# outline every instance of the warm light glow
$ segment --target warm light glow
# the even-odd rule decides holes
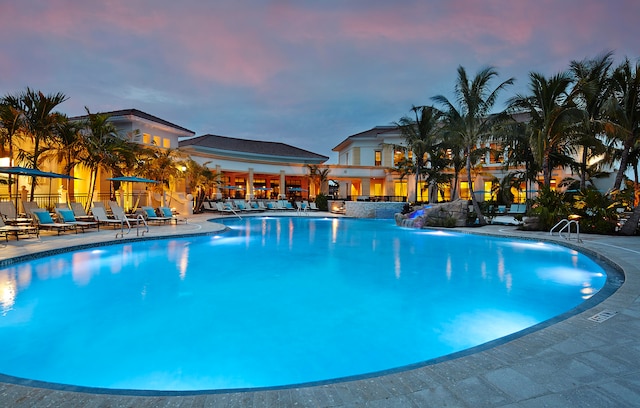
[[[6,271],[0,274],[0,303],[2,310],[3,315],[6,315],[7,312],[11,310],[15,302],[17,291],[17,282],[14,276]]]

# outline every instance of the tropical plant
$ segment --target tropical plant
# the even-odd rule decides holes
[[[90,173],[87,207],[90,206],[95,190],[99,171],[103,170],[111,173],[115,176],[121,176],[124,172],[128,172],[136,166],[140,149],[138,145],[130,142],[120,137],[115,126],[109,119],[109,115],[100,113],[92,114],[86,106],[87,118],[80,123],[81,132],[84,149],[79,160],[81,166],[89,169]]]
[[[469,79],[464,68],[460,66],[458,70],[458,76],[454,90],[456,104],[450,102],[443,94],[431,98],[443,107],[444,129],[447,136],[460,138],[466,160],[465,164],[468,184],[470,189],[474,211],[477,215],[480,225],[486,225],[486,221],[479,206],[473,190],[473,183],[471,178],[472,154],[477,144],[488,139],[491,135],[495,126],[508,120],[508,116],[503,112],[496,114],[491,114],[500,92],[515,81],[511,78],[501,83],[491,91],[489,86],[490,81],[499,74],[493,67],[488,67],[479,71],[473,79]]]
[[[442,166],[442,160],[437,159],[442,156],[441,140],[439,136],[439,119],[441,114],[438,110],[431,106],[414,106],[410,109],[414,113],[414,118],[406,116],[402,117],[396,124],[404,137],[408,150],[412,151],[415,162],[414,165],[416,200],[420,178],[424,175],[427,186],[438,182],[436,177],[446,167],[446,163]],[[429,172],[425,171],[427,167],[431,168]]]
[[[317,165],[309,165],[308,163],[307,167],[309,170],[309,180],[314,186],[316,194],[325,193],[328,189],[328,185],[330,170],[329,168],[321,168]]]
[[[42,164],[43,156],[49,148],[50,143],[60,126],[67,118],[53,109],[68,99],[63,93],[47,94],[27,88],[25,91],[14,96],[5,97],[3,103],[7,105],[14,115],[19,113],[21,117],[19,131],[26,138],[31,140],[31,150],[19,149],[17,157],[18,161],[26,163],[28,167],[37,168]],[[33,200],[37,183],[37,177],[32,177],[30,200]]]
[[[621,146],[617,155],[619,162],[618,170],[613,186],[614,190],[620,189],[627,170],[631,164],[632,152],[640,137],[640,62],[636,62],[635,66],[627,59],[615,69],[611,79],[612,89],[612,94],[605,104],[604,109],[607,120],[605,124],[605,132],[611,143],[615,147]],[[635,235],[640,215],[640,206],[636,206],[631,217],[621,228],[620,233],[624,235]]]
[[[541,190],[538,192],[538,196],[534,199],[531,207],[530,214],[538,217],[540,224],[541,230],[549,230],[559,221],[568,217],[572,212],[570,203],[566,201],[564,193],[553,190],[547,186],[542,186]]]
[[[526,113],[529,119],[530,143],[535,160],[540,167],[543,174],[543,183],[545,187],[549,187],[551,182],[551,173],[556,164],[561,163],[574,146],[571,138],[576,132],[577,124],[582,122],[581,111],[577,108],[569,91],[572,79],[568,73],[559,73],[547,79],[542,74],[531,72],[529,85],[530,95],[519,94],[509,100],[510,109],[514,112]]]
[[[169,179],[179,177],[181,171],[178,167],[185,157],[183,153],[176,149],[164,149],[152,147],[147,149],[139,169],[142,175],[151,179],[159,181],[153,188],[162,195],[162,205],[165,206],[164,197],[164,189],[169,187]]]
[[[580,191],[572,197],[574,202],[573,203],[574,213],[580,216],[580,227],[582,232],[605,234],[611,234],[615,232],[617,227],[618,217],[617,209],[624,204],[613,194],[604,194],[593,188],[587,188]]]
[[[574,61],[570,62],[570,69],[575,81],[574,95],[579,107],[582,111],[582,125],[578,130],[579,135],[576,143],[580,146],[581,154],[578,169],[580,177],[580,190],[584,190],[586,186],[589,159],[602,155],[605,150],[605,145],[599,136],[604,128],[602,114],[604,105],[610,92],[610,68],[612,64],[612,52],[608,52],[590,60]]]

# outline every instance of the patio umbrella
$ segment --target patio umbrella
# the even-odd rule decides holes
[[[298,187],[291,187],[290,186],[289,191],[300,192],[307,192],[308,190]]]
[[[66,179],[75,179],[77,178],[68,175],[57,173],[41,171],[41,170],[33,168],[29,168],[18,166],[12,166],[10,167],[0,167],[0,174],[16,175],[16,188],[15,201],[16,211],[18,208],[18,176],[22,176],[39,177],[53,179],[53,178]]]
[[[128,182],[133,183],[135,182],[142,183],[157,183],[159,182],[154,180],[133,176],[122,176],[118,177],[106,178],[111,181]],[[136,210],[139,203],[140,195],[138,195],[136,202],[133,208],[134,212]],[[121,204],[124,209],[124,197],[122,197]]]
[[[152,183],[158,183],[158,181],[153,180],[149,179],[132,176],[123,176],[119,177],[115,177],[106,179],[112,181],[129,182]]]

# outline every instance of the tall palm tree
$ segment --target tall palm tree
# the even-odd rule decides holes
[[[177,166],[179,162],[184,159],[183,153],[176,149],[171,149],[151,148],[147,150],[140,170],[144,176],[161,182],[153,187],[160,189],[158,192],[162,193],[162,205],[166,205],[165,201],[164,188],[169,186],[169,180],[173,177],[178,177],[180,171]]]
[[[519,189],[523,182],[525,186],[525,198],[528,199],[529,186],[533,186],[537,181],[537,176],[541,170],[534,157],[530,142],[530,124],[521,122],[515,120],[501,127],[500,131],[505,148],[503,166],[506,171],[513,167],[519,168],[524,164],[524,170],[517,170],[508,174],[505,178],[505,183],[512,183],[510,185]]]
[[[572,136],[576,134],[577,127],[581,120],[581,114],[569,92],[573,80],[569,74],[564,72],[555,75],[547,79],[541,74],[531,71],[529,85],[530,95],[517,95],[509,100],[511,110],[528,114],[531,134],[530,141],[535,160],[540,165],[543,175],[543,185],[549,188],[551,181],[551,174],[554,167],[554,156],[563,156],[569,153],[574,146]]]
[[[640,61],[633,65],[627,58],[621,65],[616,68],[611,78],[612,94],[603,108],[608,121],[605,125],[605,132],[613,143],[622,143],[622,148],[619,156],[620,158],[619,168],[614,182],[613,189],[620,189],[626,171],[629,163],[629,154],[640,137]]]
[[[121,175],[125,169],[130,169],[134,167],[137,161],[137,154],[139,150],[139,146],[120,137],[114,124],[109,119],[109,115],[99,113],[93,114],[86,108],[87,114],[87,118],[82,125],[82,132],[85,149],[80,160],[81,165],[90,170],[90,182],[89,186],[87,206],[90,206],[95,191],[98,175],[101,170],[113,173],[117,176]]]
[[[632,165],[631,160],[634,148],[640,140],[640,61],[634,65],[627,59],[615,69],[612,78],[612,95],[608,100],[604,108],[608,120],[605,126],[605,132],[614,144],[622,144],[619,154],[619,167],[612,189],[619,190],[628,167]],[[631,217],[621,228],[620,233],[626,235],[634,235],[640,218],[640,206],[636,206]]]
[[[423,174],[428,177],[426,180],[429,185],[434,182],[425,171],[429,163],[433,168],[436,163],[434,159],[440,155],[436,152],[442,149],[439,134],[439,119],[441,114],[438,110],[431,106],[414,106],[410,109],[414,112],[414,118],[404,116],[396,123],[405,139],[406,144],[408,149],[413,152],[415,163],[415,180],[416,202],[418,198],[417,192],[420,178]]]
[[[63,163],[63,173],[67,175],[71,175],[72,171],[76,165],[81,164],[81,158],[86,149],[84,143],[84,139],[81,133],[81,126],[76,122],[70,121],[66,118],[60,125],[52,141],[51,149],[45,154],[46,158],[50,158],[59,163]],[[71,199],[73,196],[74,190],[68,186],[67,189]]]
[[[460,138],[464,147],[465,163],[467,178],[474,210],[477,215],[480,225],[485,225],[486,221],[483,215],[474,193],[473,188],[471,171],[472,163],[472,153],[476,148],[477,144],[488,139],[491,135],[494,127],[509,118],[504,112],[497,114],[492,114],[499,93],[514,82],[513,77],[501,82],[495,89],[490,89],[489,84],[492,79],[498,75],[494,67],[486,67],[479,71],[473,79],[469,79],[464,68],[461,65],[458,69],[458,77],[454,88],[455,104],[442,95],[437,95],[431,99],[443,106],[445,127],[447,133]]]
[[[580,185],[580,190],[585,191],[586,185],[587,165],[589,158],[604,153],[604,142],[598,137],[603,131],[602,111],[610,90],[610,68],[612,64],[612,52],[608,52],[590,60],[574,61],[570,62],[570,71],[574,77],[575,83],[575,94],[583,113],[583,122],[582,127],[579,131],[580,135],[577,142],[582,148],[581,159],[579,163]]]
[[[24,136],[31,139],[32,148],[28,151],[23,149],[19,149],[18,158],[21,162],[26,162],[30,168],[38,168],[43,158],[43,154],[49,149],[49,144],[57,131],[60,125],[65,119],[64,115],[53,111],[57,106],[68,99],[63,93],[57,93],[45,95],[41,92],[28,88],[23,92],[19,94],[14,98],[11,98],[14,104],[12,107],[20,111],[24,118],[21,130]],[[37,177],[33,177],[32,182],[30,196],[30,200],[33,200],[37,181]]]
[[[10,163],[13,163],[14,151],[14,143],[23,135],[19,132],[23,127],[24,116],[22,111],[18,109],[19,103],[15,96],[9,94],[0,99],[0,151],[10,159]],[[12,177],[9,173],[8,181],[8,185],[11,186],[12,182]],[[11,199],[12,192],[9,186],[9,198]]]

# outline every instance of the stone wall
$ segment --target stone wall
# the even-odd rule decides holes
[[[345,201],[345,215],[356,218],[394,219],[395,214],[401,212],[406,203],[402,202],[374,202],[352,201]]]
[[[395,214],[395,220],[397,225],[401,226],[419,228],[430,226],[462,227],[466,226],[469,208],[467,200],[456,200],[458,201],[444,203],[432,204],[421,207],[414,208],[414,211],[408,214]]]

